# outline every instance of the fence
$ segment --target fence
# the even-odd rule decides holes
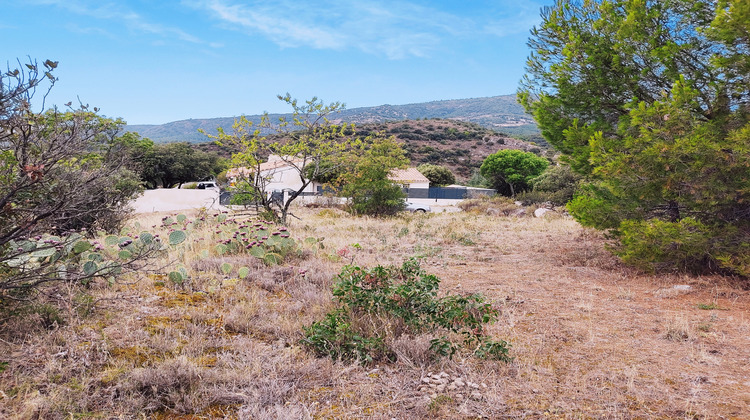
[[[440,199],[455,199],[457,200],[476,197],[482,195],[493,195],[497,192],[491,189],[472,188],[436,187],[428,188],[404,188],[403,190],[409,198]],[[301,197],[320,196],[324,193],[334,193],[338,191],[330,189],[323,190],[319,185],[317,193],[309,192],[304,192],[300,194]],[[233,192],[224,191],[220,195],[220,204],[223,206],[229,206]],[[282,192],[278,191],[272,194],[272,198],[278,200],[282,199]]]
[[[459,199],[471,198],[480,195],[494,195],[496,191],[489,189],[472,188],[438,187],[431,187],[429,188],[407,188],[403,191],[411,198],[440,199]]]

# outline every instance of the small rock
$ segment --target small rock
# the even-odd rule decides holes
[[[554,211],[549,209],[543,208],[539,208],[534,211],[534,216],[538,218],[540,218],[544,217],[549,213],[554,213]]]
[[[471,388],[478,389],[479,387],[479,385],[475,383],[471,382],[468,384]]]
[[[471,393],[470,397],[473,399],[477,400],[481,399],[481,393],[477,391],[475,391]]]
[[[435,388],[438,386],[434,383],[430,383],[429,386],[431,388]]]
[[[436,390],[439,392],[443,392],[445,390],[446,386],[443,384],[436,386]]]
[[[457,386],[455,384],[451,384],[447,386],[447,388],[449,391],[453,391],[457,389]]]
[[[422,377],[421,382],[429,384],[430,383],[430,379],[426,377],[424,378],[423,379]]]
[[[464,381],[460,379],[456,379],[454,382],[454,385],[458,386],[456,387],[461,387],[465,386],[465,385]]]
[[[460,393],[456,394],[456,399],[458,400],[462,400],[464,399],[464,395]]]
[[[481,383],[481,387],[486,389],[487,388],[487,384],[485,383]]]
[[[450,376],[445,372],[441,372],[440,375],[442,377],[448,378]]]
[[[692,290],[692,286],[688,285],[675,285],[674,284],[673,289],[680,291],[688,291]]]
[[[437,394],[435,393],[433,393],[429,395],[430,399],[435,399],[437,398]]]

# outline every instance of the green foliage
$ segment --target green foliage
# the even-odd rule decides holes
[[[379,216],[392,215],[404,209],[405,205],[405,195],[402,191],[400,186],[393,183],[388,177],[392,169],[404,167],[408,163],[401,145],[393,138],[377,137],[368,139],[369,146],[363,155],[359,156],[356,160],[351,171],[345,173],[345,183],[343,191],[346,196],[351,198],[350,209],[354,214]]]
[[[541,26],[534,29],[530,43],[534,51],[527,64],[528,72],[518,96],[535,116],[546,138],[557,148],[576,171],[588,175],[589,183],[581,186],[567,208],[582,224],[611,231],[620,241],[617,253],[627,262],[649,270],[678,269],[693,271],[718,268],[745,275],[749,272],[747,252],[750,231],[750,109],[746,105],[749,99],[750,69],[747,31],[750,8],[742,1],[641,1],[614,0],[576,3],[561,0],[543,12]]]
[[[417,260],[411,259],[404,262],[402,267],[378,267],[368,270],[355,266],[346,266],[336,279],[333,291],[338,307],[326,315],[325,319],[304,328],[305,337],[302,342],[317,354],[347,361],[358,361],[364,364],[386,361],[395,361],[396,355],[388,345],[401,335],[427,333],[440,335],[431,341],[431,349],[437,355],[451,357],[463,347],[471,350],[475,356],[505,361],[509,361],[508,344],[503,341],[495,341],[484,334],[483,325],[497,320],[498,311],[484,301],[481,295],[448,295],[438,299],[439,278],[423,272]]]
[[[128,136],[117,137],[124,123],[97,115],[98,109],[82,105],[78,109],[66,104],[66,110],[55,108],[34,112],[31,102],[37,89],[51,88],[57,80],[53,75],[58,63],[47,60],[40,65],[33,61],[0,74],[0,306],[11,305],[14,300],[33,300],[41,288],[51,295],[56,293],[53,289],[63,282],[73,285],[86,285],[97,277],[106,277],[110,280],[138,259],[153,251],[153,247],[142,247],[140,241],[122,244],[117,236],[106,248],[86,238],[96,231],[117,232],[128,215],[127,202],[141,191],[137,177],[129,168],[130,149],[138,147],[138,141]]]
[[[141,168],[140,174],[143,181],[151,188],[162,186],[166,188],[171,188],[190,181],[198,181],[208,179],[217,175],[226,168],[226,162],[215,153],[209,153],[197,150],[186,142],[154,145],[143,153],[138,162]]]
[[[480,169],[481,174],[487,179],[492,181],[493,187],[500,193],[504,195],[514,196],[519,192],[529,189],[531,184],[531,180],[538,176],[548,167],[549,163],[546,159],[539,157],[533,153],[512,149],[505,149],[490,155],[484,160]]]
[[[233,268],[232,265],[226,262],[225,262],[220,267],[223,274],[228,275],[230,274]]]
[[[455,175],[447,168],[443,166],[430,164],[422,164],[417,167],[417,170],[430,180],[430,186],[442,186],[455,184],[456,180]]]
[[[471,177],[467,183],[467,185],[471,187],[482,188],[490,188],[491,184],[480,172],[479,168],[475,168],[472,173]]]
[[[173,271],[169,272],[168,277],[170,281],[176,284],[182,284],[184,280],[182,273],[178,271]]]
[[[526,191],[518,195],[517,199],[527,205],[546,202],[550,202],[558,206],[564,205],[573,198],[578,185],[583,179],[582,175],[573,172],[568,165],[555,165],[549,167],[540,175],[530,180],[532,187],[532,191]]]
[[[244,116],[233,123],[231,135],[227,133],[220,126],[216,135],[208,135],[222,145],[229,145],[238,150],[232,157],[232,166],[246,168],[247,175],[244,177],[241,192],[245,200],[251,199],[276,221],[286,224],[290,206],[314,180],[331,178],[347,161],[341,158],[359,146],[359,142],[351,138],[350,134],[353,130],[353,125],[345,123],[339,125],[331,123],[329,116],[344,109],[344,105],[338,101],[327,105],[315,97],[301,104],[288,94],[277,98],[292,107],[292,115],[279,117],[278,123],[272,123],[267,113],[263,115],[259,124],[253,129],[254,123]],[[274,176],[260,165],[272,155],[299,174],[301,183],[297,190],[290,193],[289,197],[283,202],[272,200],[268,186]],[[265,134],[269,132],[275,133],[274,140]]]

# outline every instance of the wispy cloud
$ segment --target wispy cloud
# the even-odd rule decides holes
[[[176,27],[150,22],[144,17],[119,3],[105,2],[104,3],[84,0],[32,0],[31,2],[38,5],[43,5],[56,6],[67,10],[73,13],[92,17],[103,20],[111,20],[121,22],[124,26],[133,31],[148,34],[156,35],[163,38],[174,39],[190,43],[214,47],[220,46],[220,44],[207,42]],[[76,27],[69,28],[75,32]]]
[[[394,59],[416,56],[427,56],[439,50],[446,39],[451,37],[500,36],[520,32],[516,27],[523,26],[523,22],[512,27],[506,22],[501,22],[503,31],[490,31],[493,22],[483,16],[467,17],[408,1],[380,0],[322,0],[306,2],[287,0],[261,0],[241,2],[237,0],[184,0],[183,3],[199,10],[205,10],[231,28],[266,37],[281,47],[296,47],[303,46],[320,49],[342,50],[352,48]]]

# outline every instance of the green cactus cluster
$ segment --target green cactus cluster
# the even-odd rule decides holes
[[[11,269],[21,273],[36,269],[44,265],[53,265],[57,268],[48,275],[62,279],[77,280],[86,283],[97,277],[107,278],[110,282],[114,282],[116,276],[122,273],[124,267],[135,259],[161,251],[166,247],[152,233],[144,232],[133,237],[126,235],[110,235],[99,240],[89,239],[76,231],[63,236],[49,235],[41,235],[18,241],[10,241],[8,245],[14,255],[4,263]]]
[[[219,256],[245,255],[256,258],[268,266],[282,264],[290,257],[301,257],[307,249],[314,253],[323,248],[323,238],[309,238],[298,240],[291,237],[287,228],[266,220],[243,220],[232,217],[226,213],[207,214],[203,213],[193,220],[182,214],[172,215],[164,217],[160,226],[152,226],[156,228],[161,228],[166,236],[164,247],[168,249],[177,249],[181,252],[201,242],[198,257],[202,259]],[[250,269],[245,266],[237,267],[225,261],[219,268],[226,277],[234,273],[239,279],[246,278],[250,273]],[[175,284],[183,284],[189,277],[186,268],[169,271],[168,278]],[[121,243],[112,238],[111,244]],[[144,240],[146,233],[139,235]],[[148,239],[154,240],[153,234]]]

